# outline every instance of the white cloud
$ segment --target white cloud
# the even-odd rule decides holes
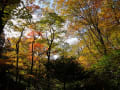
[[[78,40],[77,38],[70,38],[65,41],[71,45],[75,44],[79,41]]]

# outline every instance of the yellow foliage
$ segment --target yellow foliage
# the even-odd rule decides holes
[[[89,68],[89,64],[86,57],[84,56],[80,56],[78,60],[78,62],[80,62],[85,68]]]

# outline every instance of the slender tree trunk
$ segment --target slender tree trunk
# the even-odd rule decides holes
[[[31,70],[31,74],[33,74],[33,70],[34,62],[34,40],[32,43],[32,57]]]
[[[16,56],[17,54],[16,59],[16,83],[18,83],[19,71],[19,44],[23,35],[24,27],[19,38],[16,44]]]
[[[18,66],[19,60],[19,43],[17,43],[16,46],[16,52],[17,56],[16,65],[16,84],[18,81],[19,69],[18,70],[19,64]]]
[[[89,37],[91,37],[95,46],[97,49],[99,53],[100,55],[101,53],[101,52],[97,44],[96,45],[96,41],[95,41],[93,36],[89,30]]]
[[[66,82],[64,80],[64,90],[66,90]]]
[[[47,76],[48,84],[47,89],[50,90],[51,89],[50,86],[50,61],[51,53],[52,45],[54,40],[55,34],[54,36],[55,32],[53,28],[50,28],[51,38],[52,39],[48,39],[48,36],[47,38],[49,47],[47,53],[48,61],[47,72]]]
[[[32,57],[31,68],[30,72],[32,76],[33,75],[33,71],[34,61],[34,41],[32,41],[32,56],[31,54]],[[28,83],[28,85],[29,87],[31,83],[33,86],[34,83],[32,77],[30,77],[30,79]]]
[[[52,49],[49,49],[47,53],[48,58],[48,62],[47,65],[48,63],[47,70],[47,80],[48,84],[47,85],[47,89],[50,89],[50,50]]]
[[[102,45],[103,51],[105,55],[107,54],[107,50],[102,36],[101,32],[97,25],[94,25],[94,27],[96,30],[98,34],[101,45]]]
[[[39,62],[39,66],[38,75],[38,79],[40,79],[40,66],[41,68],[40,63],[40,59]]]
[[[64,83],[63,81],[64,85],[63,90],[66,90],[66,73],[64,69]],[[63,64],[64,66],[62,67],[65,67],[65,59],[64,58],[65,56],[63,54]]]

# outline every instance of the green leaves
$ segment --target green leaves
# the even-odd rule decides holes
[[[120,51],[118,50],[119,51],[114,51],[113,53],[106,56],[104,56],[100,59],[101,60],[96,63],[98,64],[93,65],[92,69],[95,70],[95,74],[99,76],[99,78],[101,78],[102,79],[104,75],[104,79],[105,78],[109,81],[107,82],[111,82],[113,86],[116,86],[116,83],[120,82],[118,81],[120,80],[115,78],[119,78],[118,77],[120,73],[120,66],[119,68],[120,64],[120,58],[119,60],[120,56]]]
[[[64,23],[64,20],[59,16],[55,13],[47,13],[45,17],[46,18],[44,18],[39,22],[42,24],[54,25],[57,26],[61,25],[61,23]]]

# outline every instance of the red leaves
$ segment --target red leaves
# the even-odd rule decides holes
[[[42,32],[38,32],[38,35],[41,36],[42,36]]]
[[[40,9],[40,6],[34,4],[30,6],[26,6],[27,9],[31,12],[33,12],[37,10],[38,9]]]
[[[40,37],[41,35],[42,37],[42,33],[41,32],[32,30],[31,32],[26,35],[30,36],[28,38],[29,43],[30,41],[29,48],[29,54],[31,55],[28,55],[29,60],[32,60],[32,58],[31,54],[34,53],[35,55],[35,52],[43,52],[44,50],[44,45],[36,42],[36,39]],[[34,56],[34,60],[37,60],[37,57]]]
[[[42,44],[38,43],[34,43],[33,47],[35,51],[37,49],[42,49],[44,46]],[[29,45],[30,51],[32,50],[32,44]]]
[[[43,36],[42,35],[42,33],[37,31],[30,31],[32,32],[28,33],[28,37],[29,35],[30,37],[29,41],[31,42],[35,42],[33,44],[34,49],[39,50],[40,48],[40,51],[42,47],[43,49],[43,45],[39,43],[35,43],[36,38],[35,37]],[[32,44],[30,44],[29,46],[30,48],[30,52],[32,49]]]
[[[43,48],[43,45],[39,43],[35,43],[34,46],[34,48]]]
[[[42,36],[42,33],[37,31],[30,31],[32,32],[28,33],[28,37],[29,35],[32,39],[33,38],[36,36]]]
[[[41,8],[37,5],[33,4],[32,6],[28,6],[25,8],[32,10],[40,9]]]
[[[29,36],[32,38],[36,36],[37,35],[39,34],[35,31],[30,31],[32,32],[28,33],[28,37]]]

